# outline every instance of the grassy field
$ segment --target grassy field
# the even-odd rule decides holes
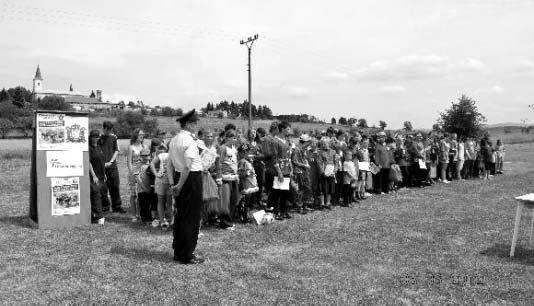
[[[9,140],[0,142],[0,155],[13,154],[11,158],[3,158],[0,164],[2,198],[0,208],[0,291],[2,304],[231,304],[494,304],[531,304],[534,300],[534,245],[528,245],[529,214],[525,211],[515,259],[508,257],[515,213],[514,196],[532,192],[534,169],[532,154],[534,143],[507,145],[506,174],[489,181],[466,181],[420,189],[403,190],[394,195],[375,196],[352,208],[337,208],[327,212],[317,212],[267,226],[239,225],[234,232],[206,228],[196,250],[207,258],[206,264],[194,266],[177,265],[172,261],[171,234],[140,224],[131,224],[128,216],[109,214],[104,228],[95,225],[63,230],[41,230],[30,228],[28,219],[29,167],[28,141]],[[123,203],[128,203],[124,158],[121,157]]]

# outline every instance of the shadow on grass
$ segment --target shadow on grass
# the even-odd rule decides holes
[[[24,215],[25,216],[14,216],[0,217],[0,223],[6,224],[9,225],[13,225],[25,228],[33,228],[33,222],[28,216]]]
[[[110,251],[113,254],[118,254],[123,256],[128,257],[134,260],[140,260],[144,261],[147,260],[151,261],[170,262],[174,262],[172,256],[172,252],[159,251],[142,248],[128,247],[118,246],[116,247],[112,247]]]
[[[516,246],[514,257],[511,259],[510,254],[511,245],[505,244],[495,244],[494,246],[480,252],[481,255],[509,260],[513,262],[516,262],[523,265],[527,265],[534,266],[534,249],[527,249],[520,246]]]

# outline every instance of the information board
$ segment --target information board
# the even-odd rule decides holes
[[[88,136],[89,119],[88,112],[35,111],[34,130],[32,142],[31,184],[30,193],[30,207],[29,211],[30,217],[38,228],[57,228],[78,226],[90,224],[91,218],[89,171]]]

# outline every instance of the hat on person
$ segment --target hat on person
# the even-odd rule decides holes
[[[377,136],[384,136],[385,138],[386,134],[384,131],[381,131],[377,133]]]
[[[300,139],[301,142],[307,142],[311,141],[312,138],[308,135],[306,134],[302,134],[299,139]]]
[[[147,148],[143,148],[140,152],[140,156],[149,156],[150,154],[150,150]]]
[[[181,116],[176,119],[177,122],[184,123],[191,122],[195,122],[199,120],[199,118],[194,108],[190,111],[185,113]]]

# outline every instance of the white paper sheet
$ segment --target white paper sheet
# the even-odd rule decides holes
[[[73,177],[80,176],[80,177],[84,175],[83,162],[83,151],[46,151],[46,162],[47,168],[46,177]]]
[[[369,162],[358,162],[359,170],[364,171],[370,171],[369,164]]]
[[[284,190],[289,190],[290,180],[290,178],[284,178],[283,182],[280,182],[278,179],[278,177],[275,177],[274,180],[273,185],[273,189]]]

